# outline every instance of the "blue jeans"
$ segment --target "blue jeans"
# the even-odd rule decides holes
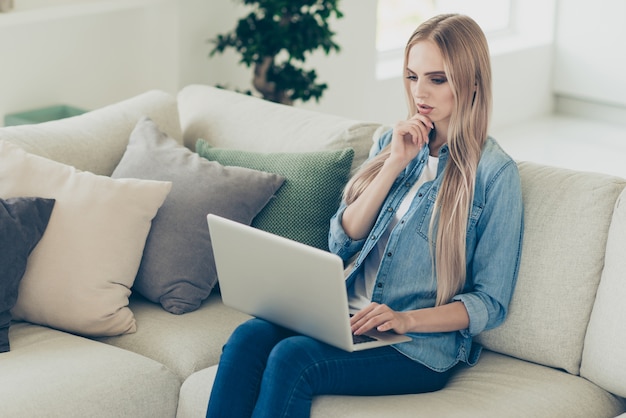
[[[309,417],[313,397],[319,395],[362,395],[366,396],[419,393],[440,390],[448,381],[451,371],[438,373],[406,357],[390,346],[350,353],[310,338],[296,334],[289,330],[260,319],[252,319],[237,327],[225,346],[220,361],[206,416],[211,418],[264,417]]]

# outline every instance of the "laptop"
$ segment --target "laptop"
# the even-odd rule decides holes
[[[382,333],[374,330],[365,336],[353,336],[350,329],[349,310],[344,274],[343,262],[337,255],[209,213],[207,217],[223,304],[247,314],[266,320],[347,351],[356,351],[408,341],[409,337],[391,332]]]

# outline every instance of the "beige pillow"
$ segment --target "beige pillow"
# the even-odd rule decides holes
[[[584,337],[604,263],[604,257],[609,225],[615,200],[626,184],[626,180],[607,175],[576,171],[523,162],[519,166],[522,184],[525,216],[525,229],[519,275],[506,321],[498,328],[483,333],[476,338],[485,348],[515,357],[578,374],[581,360]]]
[[[44,236],[31,254],[19,290],[18,300],[12,311],[14,318],[36,323],[87,336],[108,336],[134,332],[136,328],[134,316],[128,307],[128,298],[136,275],[151,222],[170,190],[172,183],[131,179],[117,180],[87,172],[82,172],[72,167],[28,153],[7,141],[0,141],[0,197],[33,196],[57,199]]]

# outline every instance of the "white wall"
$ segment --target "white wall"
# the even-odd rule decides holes
[[[105,105],[153,88],[175,93],[180,87],[191,83],[224,84],[243,89],[250,88],[251,70],[238,65],[238,57],[232,51],[209,58],[210,44],[208,40],[235,27],[237,19],[245,14],[245,7],[234,0],[19,0],[17,10],[0,16],[0,50],[3,54],[0,69],[0,114],[58,103],[65,103],[89,109]],[[299,106],[356,119],[394,123],[405,116],[406,108],[400,73],[394,78],[376,79],[377,54],[375,48],[376,0],[342,0],[340,6],[346,17],[331,23],[343,51],[326,56],[322,53],[313,54],[308,63],[329,86],[320,103],[310,102]],[[507,46],[503,40],[492,42],[494,81],[494,126],[514,124],[552,111],[552,30],[537,31],[538,24],[552,23],[554,0],[518,0],[519,16],[538,10],[531,5],[538,1],[542,4],[542,19],[533,19],[530,33],[542,33],[531,40],[518,36]],[[25,9],[29,3],[40,8]]]
[[[321,53],[313,55],[306,63],[316,70],[320,79],[330,86],[319,103],[311,102],[296,105],[302,107],[362,120],[371,120],[391,124],[406,116],[406,105],[402,84],[400,62],[397,76],[383,79],[376,79],[377,52],[375,48],[376,0],[343,0],[340,5],[345,17],[332,23],[331,28],[337,33],[336,41],[343,48],[339,54],[333,53],[327,56]],[[515,24],[517,31],[512,33],[510,37],[493,41],[493,55],[492,62],[494,82],[494,108],[492,126],[504,126],[550,113],[554,106],[551,86],[552,80],[552,44],[555,0],[526,0],[517,2],[516,14],[524,18]],[[228,83],[239,88],[250,88],[251,71],[236,67],[237,58],[233,53],[223,56],[216,56],[210,60],[208,83]],[[232,8],[233,0],[216,0],[211,4],[215,12],[212,27],[211,37],[234,28],[236,20],[243,15],[243,10]],[[539,2],[542,10],[541,19],[534,16],[528,21]]]
[[[557,78],[555,77],[555,91],[562,95],[594,101],[626,106],[626,2],[622,0],[569,0],[560,2],[556,35],[555,62]]]
[[[178,8],[176,2],[161,0],[128,0],[124,1],[68,0],[19,0],[14,11],[0,15],[0,49],[1,53],[0,76],[0,115],[54,104],[63,103],[89,109],[102,106],[154,88],[175,92],[178,88],[179,78],[178,51],[179,47],[178,20]]]
[[[626,27],[624,23],[626,16],[626,2],[622,0],[561,0],[559,4],[555,44],[555,66],[554,89],[557,96],[557,110],[564,113],[622,123],[626,123]]]

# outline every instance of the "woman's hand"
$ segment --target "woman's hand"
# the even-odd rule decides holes
[[[412,159],[416,157],[419,152],[429,140],[429,135],[432,129],[434,129],[434,125],[427,116],[418,113],[408,120],[398,122],[393,129],[393,134],[391,144],[391,152],[390,159],[405,167]]]
[[[403,312],[396,312],[386,305],[373,302],[354,315],[351,319],[351,329],[354,334],[359,335],[374,329],[383,332],[392,330],[398,334],[417,333],[450,332],[469,328],[469,316],[463,302],[457,301],[439,306]]]
[[[355,335],[359,335],[374,329],[383,332],[392,330],[399,334],[404,334],[408,332],[410,327],[410,316],[405,313],[394,311],[386,305],[373,302],[355,314],[351,319],[351,327],[352,331]]]
[[[348,206],[343,214],[342,223],[344,230],[351,238],[356,240],[365,238],[369,233],[377,218],[383,203],[397,177],[416,156],[422,148],[428,141],[428,135],[434,126],[428,117],[419,113],[408,120],[398,122],[393,130],[390,154],[384,162],[380,170],[358,198]]]

